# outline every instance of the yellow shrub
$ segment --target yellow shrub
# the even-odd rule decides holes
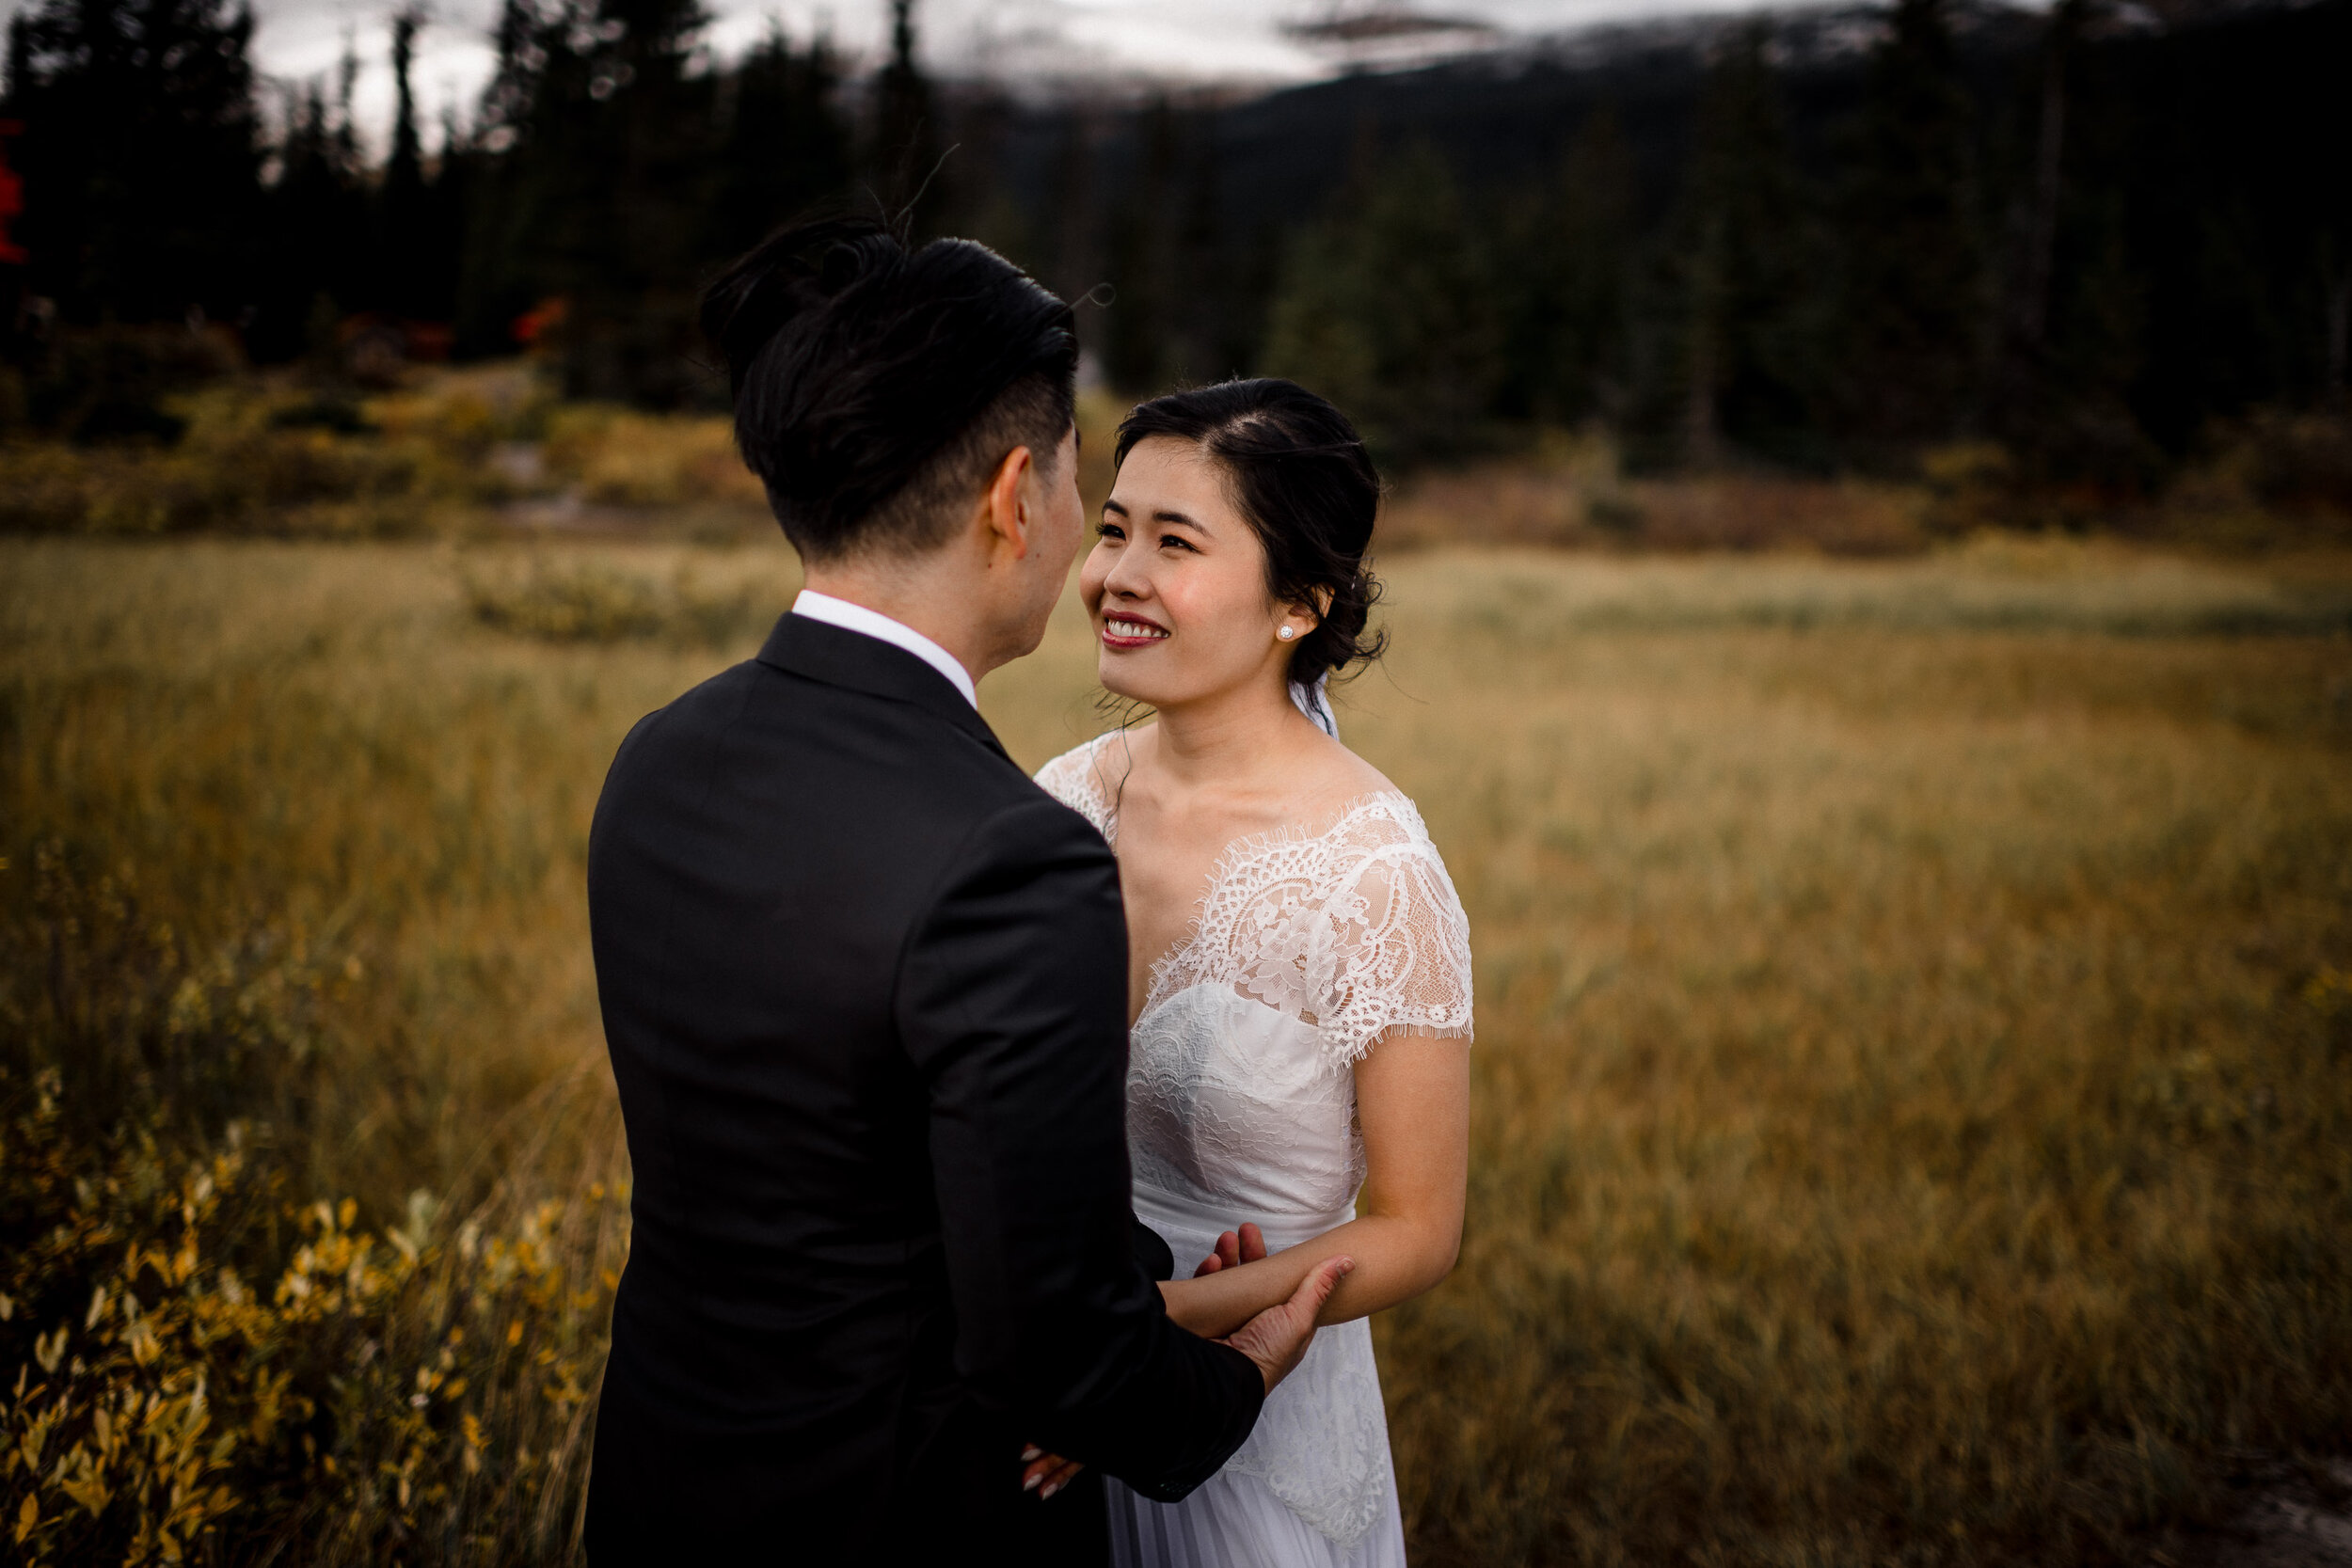
[[[582,499],[596,504],[644,508],[716,503],[765,509],[765,493],[736,452],[731,424],[724,418],[652,415],[601,405],[579,405],[557,410],[550,418],[545,454],[549,470],[576,482]]]
[[[140,536],[206,531],[258,533],[399,535],[424,531],[437,505],[481,506],[504,497],[507,483],[468,445],[473,437],[427,431],[396,436],[272,424],[267,404],[215,402],[200,404],[185,436],[176,446],[73,448],[49,443],[13,443],[0,448],[0,531]]]
[[[72,883],[44,853],[41,941],[8,942],[0,991],[16,1024],[0,1053],[0,1534],[25,1563],[171,1562],[208,1552],[233,1561],[293,1545],[304,1561],[543,1560],[576,1549],[572,1534],[612,1284],[626,1249],[625,1194],[593,1186],[564,1204],[504,1191],[460,1220],[417,1192],[396,1223],[362,1227],[355,1200],[294,1202],[290,1147],[267,1126],[230,1121],[211,1133],[168,1113],[200,1067],[153,1037],[294,1038],[309,1025],[274,1015],[304,1005],[258,943],[230,950],[229,973],[196,974],[167,938],[142,934],[118,882]],[[78,1038],[70,1074],[40,1060]],[[26,960],[42,958],[54,973],[30,985]],[[132,1005],[100,1009],[94,998],[128,995]]]
[[[8,1126],[0,1173],[14,1243],[0,1269],[0,1352],[15,1368],[0,1405],[0,1529],[26,1563],[177,1561],[203,1542],[234,1560],[294,1528],[310,1542],[308,1560],[379,1561],[394,1548],[430,1558],[441,1540],[467,1539],[489,1560],[536,1560],[568,1548],[612,1276],[622,1242],[610,1203],[532,1206],[497,1232],[475,1221],[441,1227],[421,1194],[406,1224],[377,1234],[355,1227],[355,1203],[286,1205],[265,1151],[235,1147],[176,1157],[147,1138],[90,1146],[72,1135],[52,1074]]]

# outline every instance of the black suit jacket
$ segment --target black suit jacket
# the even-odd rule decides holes
[[[637,724],[613,762],[592,829],[588,888],[600,1002],[633,1164],[631,1255],[617,1293],[587,1512],[594,1562],[851,1562],[953,1555],[1095,1563],[1107,1557],[1098,1493],[1040,1502],[1019,1490],[1020,1448],[1035,1441],[1162,1498],[1179,1497],[1216,1470],[1255,1423],[1263,1380],[1247,1357],[1175,1328],[1134,1251],[1123,1123],[1127,952],[1115,861],[1097,833],[1026,779],[952,685],[903,649],[787,614],[756,659],[723,673]]]

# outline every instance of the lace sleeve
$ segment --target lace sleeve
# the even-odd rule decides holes
[[[1216,979],[1313,1026],[1325,1056],[1342,1066],[1359,1060],[1385,1036],[1403,1031],[1470,1039],[1472,1034],[1472,988],[1467,918],[1439,855],[1410,802],[1393,792],[1366,797],[1323,834],[1273,834],[1229,851],[1230,869],[1216,877],[1193,942],[1154,970],[1150,1003],[1201,979]]]
[[[1096,778],[1095,756],[1100,738],[1069,751],[1044,765],[1035,775],[1035,782],[1056,800],[1080,813],[1106,840],[1111,837],[1110,816]]]
[[[1353,1064],[1391,1034],[1414,1033],[1465,1039],[1473,1037],[1472,974],[1467,917],[1439,855],[1425,837],[1382,847],[1358,863],[1327,904],[1322,924],[1331,939],[1322,962],[1311,964],[1311,985],[1319,1005],[1317,1022],[1324,1052],[1335,1061]]]

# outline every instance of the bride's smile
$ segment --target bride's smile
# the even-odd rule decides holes
[[[1165,709],[1257,684],[1280,690],[1279,668],[1318,619],[1312,603],[1280,603],[1269,589],[1266,552],[1256,531],[1234,506],[1226,477],[1195,442],[1162,436],[1141,440],[1126,454],[1081,572],[1080,591],[1094,622],[1101,652],[1098,675],[1106,690]]]
[[[1165,639],[1170,634],[1156,624],[1129,613],[1104,616],[1102,639],[1105,647],[1116,649],[1137,648]]]

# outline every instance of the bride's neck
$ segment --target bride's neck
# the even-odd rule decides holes
[[[1261,773],[1279,774],[1288,753],[1302,736],[1292,732],[1306,723],[1282,688],[1269,689],[1254,685],[1156,710],[1156,764],[1173,784],[1187,790],[1206,784],[1248,788]]]

